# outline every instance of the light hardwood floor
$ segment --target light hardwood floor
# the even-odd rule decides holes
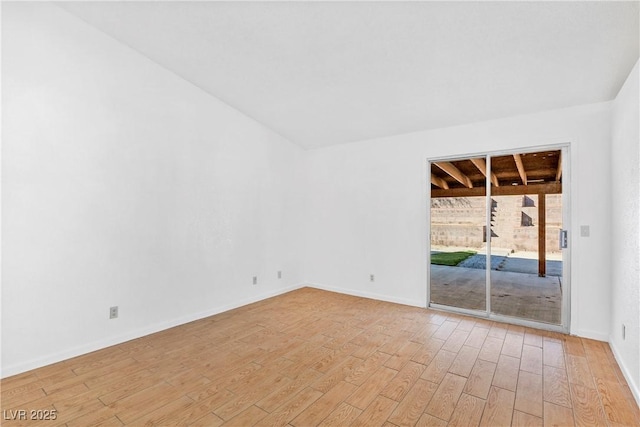
[[[56,410],[56,421],[3,420],[2,426],[34,425],[51,426],[191,425],[368,426],[443,426],[572,425],[597,426],[640,425],[639,409],[606,343],[395,304],[305,288],[267,300],[2,380],[2,418],[16,416],[16,410]]]

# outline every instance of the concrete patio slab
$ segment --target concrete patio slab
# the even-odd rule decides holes
[[[562,291],[559,277],[549,276],[540,278],[535,274],[491,270],[491,277],[492,288],[491,303],[492,312],[498,314],[559,325],[561,321]],[[485,310],[486,305],[485,276],[485,269],[431,265],[431,301],[438,304],[474,310]]]

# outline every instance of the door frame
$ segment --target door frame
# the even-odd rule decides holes
[[[473,316],[506,323],[546,330],[565,333],[569,333],[571,324],[571,251],[572,247],[571,206],[571,182],[570,155],[571,143],[569,139],[564,142],[473,153],[468,153],[460,155],[429,157],[425,163],[426,170],[424,176],[426,185],[424,209],[426,225],[424,238],[426,242],[424,257],[426,264],[426,307],[439,310]],[[557,325],[526,319],[502,315],[491,312],[491,293],[490,280],[491,271],[490,267],[485,269],[487,297],[484,311],[460,308],[431,303],[431,265],[430,261],[431,247],[431,195],[430,172],[431,163],[438,161],[451,161],[482,157],[487,160],[487,170],[491,168],[491,158],[498,156],[532,153],[547,150],[561,150],[562,174],[562,226],[564,230],[568,230],[568,247],[562,250],[562,288],[561,323]],[[490,222],[490,209],[491,189],[490,174],[487,174],[486,180],[487,195],[487,212],[485,220],[488,226]],[[489,259],[491,252],[490,226],[487,227],[487,262],[487,266],[491,265]]]

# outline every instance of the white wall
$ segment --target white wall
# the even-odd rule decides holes
[[[308,179],[307,234],[305,277],[319,287],[426,307],[427,233],[427,159],[439,157],[552,144],[571,141],[571,155],[572,220],[570,232],[572,236],[571,268],[572,282],[572,333],[607,341],[610,329],[609,209],[610,175],[610,102],[461,126],[415,133],[368,141],[336,146],[310,151],[307,160]],[[587,238],[578,237],[579,225],[591,225],[591,236]],[[375,274],[375,282],[369,282],[369,273]]]
[[[614,102],[612,117],[612,183],[610,200],[612,213],[611,288],[612,300],[611,309],[612,317],[610,337],[610,343],[633,391],[637,401],[640,401],[640,296],[639,288],[640,280],[640,173],[639,169],[640,159],[640,105],[639,66],[637,62],[634,68]],[[626,338],[622,337],[622,324],[626,325]]]
[[[3,54],[2,240],[3,263],[2,288],[2,377],[283,292],[302,283],[298,252],[301,234],[299,200],[302,196],[300,180],[303,150],[50,3],[4,3],[2,7]],[[108,320],[109,306],[119,305],[120,318]],[[252,275],[259,276],[259,285],[252,286]],[[283,270],[283,280],[276,279],[276,270]]]

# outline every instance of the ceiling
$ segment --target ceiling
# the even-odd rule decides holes
[[[58,4],[71,13],[303,147],[311,148],[610,100],[614,98],[639,56],[639,2],[620,2],[66,2]]]

